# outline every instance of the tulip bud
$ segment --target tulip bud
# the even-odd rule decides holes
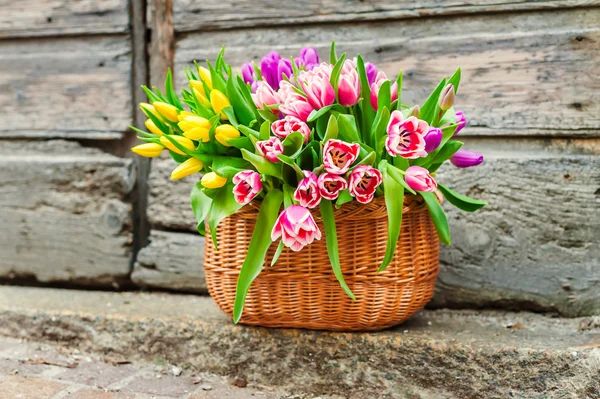
[[[304,65],[315,65],[319,64],[319,58],[317,50],[313,47],[305,47],[301,49],[299,54],[299,58],[303,61]]]
[[[455,166],[459,168],[465,168],[469,167],[476,166],[482,163],[484,159],[482,154],[476,152],[465,150],[460,149],[450,158],[450,162]]]
[[[176,169],[174,169],[171,175],[171,180],[178,180],[182,178],[198,172],[203,168],[204,164],[202,161],[196,158],[189,158],[178,166]]]
[[[163,133],[150,118],[145,121],[145,125],[147,129],[151,132],[156,135],[161,136],[163,135]]]
[[[439,107],[444,111],[445,111],[452,107],[454,103],[455,96],[455,92],[454,87],[452,84],[448,84],[444,89],[441,94],[439,100]]]
[[[210,140],[209,133],[212,126],[209,120],[205,118],[198,116],[189,116],[184,119],[177,124],[184,132],[183,136],[189,139],[197,141],[207,142]]]
[[[210,105],[210,102],[206,96],[199,91],[194,88],[192,88],[192,90],[197,99],[199,100],[201,104],[207,107]]]
[[[405,173],[405,180],[409,187],[416,191],[431,192],[435,191],[437,188],[437,184],[433,178],[429,173],[427,169],[419,166],[410,166]]]
[[[231,146],[227,141],[227,140],[240,137],[240,133],[236,128],[228,124],[224,124],[226,125],[221,125],[216,128],[215,133],[215,137],[218,142],[227,147]]]
[[[194,114],[188,111],[181,111],[178,115],[178,121],[182,121],[184,119],[188,116],[193,116]]]
[[[408,117],[413,116],[417,118],[419,118],[420,111],[420,107],[419,105],[415,105],[411,110],[409,115],[408,116]]]
[[[375,82],[376,77],[378,73],[378,69],[377,69],[376,65],[373,64],[369,62],[368,62],[364,64],[365,68],[365,69],[369,85],[369,86]]]
[[[431,127],[425,136],[425,152],[429,153],[437,149],[441,143],[442,138],[443,134],[441,129]]]
[[[160,119],[163,119],[156,110],[153,105],[143,102],[139,104],[141,109],[148,118],[150,113]]]
[[[144,157],[151,158],[159,156],[164,149],[162,145],[155,143],[147,143],[139,145],[132,148],[132,152]]]
[[[204,96],[206,97],[206,93],[204,85],[202,81],[193,79],[191,80],[190,81],[190,85]]]
[[[193,141],[185,137],[177,135],[168,135],[173,139],[181,145],[189,150],[194,150],[195,148]],[[178,154],[183,155],[187,155],[183,151],[179,150],[172,142],[167,139],[166,135],[160,136],[160,142],[168,149]]]
[[[218,188],[222,187],[226,184],[227,180],[227,179],[218,175],[214,172],[209,172],[203,176],[201,180],[201,184],[206,188]]]
[[[170,104],[158,101],[153,103],[154,108],[166,119],[171,122],[178,122],[178,115],[179,111],[176,107]]]
[[[220,114],[220,120],[227,120],[228,118],[222,110],[227,107],[231,106],[231,105],[227,97],[220,91],[215,89],[211,91],[210,96],[210,102],[213,109],[215,113]]]
[[[243,64],[241,68],[241,72],[243,79],[245,83],[250,84],[255,81],[255,71],[252,62],[247,62]]]
[[[201,80],[206,83],[207,86],[212,90],[213,88],[211,75],[210,71],[206,68],[201,66],[198,67],[198,72]]]
[[[460,111],[456,111],[456,122],[458,125],[455,130],[454,134],[456,135],[457,134],[466,126],[467,122],[464,112]]]

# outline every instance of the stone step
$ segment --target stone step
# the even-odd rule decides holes
[[[68,350],[102,354],[108,358],[138,360],[160,360],[189,369],[229,376],[242,376],[252,383],[278,387],[290,391],[346,398],[577,398],[600,398],[600,318],[594,317],[568,319],[523,312],[436,310],[423,311],[401,326],[376,333],[336,333],[302,330],[254,328],[234,324],[218,310],[210,298],[188,295],[95,292],[42,288],[0,287],[0,336],[61,344]]]

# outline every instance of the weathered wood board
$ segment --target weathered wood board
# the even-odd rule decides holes
[[[600,314],[600,167],[598,155],[562,156],[540,152],[535,154],[523,152],[494,154],[489,150],[485,163],[477,168],[459,169],[447,165],[440,171],[439,180],[460,192],[489,202],[488,206],[473,214],[465,213],[445,203],[452,231],[452,246],[442,248],[440,276],[432,306],[471,307],[499,306],[556,311],[564,315]],[[195,231],[195,225],[187,198],[192,183],[166,182],[164,176],[172,168],[167,159],[154,168],[150,180],[151,189],[150,208],[161,212],[151,214],[153,225],[168,229]],[[178,245],[168,245],[162,240],[149,251],[157,261],[157,269],[163,272],[165,260],[171,258],[177,259],[177,267],[171,266],[175,272],[172,277],[160,276],[169,284],[174,278],[178,281],[185,280],[181,274],[191,270],[197,273],[198,264],[197,257],[181,257],[179,253],[187,253],[181,247],[189,238],[189,233],[171,233],[169,241],[175,241]]]
[[[128,31],[128,0],[21,0],[17,1],[7,0],[0,0],[0,38],[31,37],[40,36],[90,34],[124,32]]]
[[[286,55],[296,55],[301,47],[310,44],[316,45],[322,57],[327,57],[329,42],[336,39],[339,51],[347,51],[352,57],[358,52],[391,75],[404,70],[403,101],[410,104],[423,102],[442,76],[450,76],[458,66],[462,66],[464,83],[459,90],[457,107],[464,110],[469,118],[471,127],[464,135],[595,136],[600,136],[600,56],[597,46],[600,40],[600,9],[577,9],[554,11],[464,16],[364,23],[343,23],[331,25],[313,25],[184,34],[176,43],[175,72],[192,65],[193,60],[214,59],[222,44],[226,44],[226,60],[237,67],[247,60],[256,60],[272,49]],[[184,73],[177,73],[179,87],[184,83]]]
[[[101,286],[110,286],[126,279],[130,271],[131,253],[131,207],[128,197],[132,191],[135,180],[133,161],[112,156],[95,149],[85,148],[73,142],[15,142],[1,141],[0,148],[0,279],[22,278],[33,279],[42,282],[73,282]]]
[[[42,138],[55,137],[101,139],[117,139],[122,137],[132,122],[131,79],[131,40],[127,35],[25,39],[0,41],[0,134],[0,138],[21,137]]]
[[[150,236],[150,244],[141,250],[138,255],[131,278],[134,283],[140,286],[145,287],[205,294],[207,290],[203,266],[204,244],[204,238],[196,233],[165,232],[153,230]]]
[[[446,1],[434,0],[400,1],[388,0],[321,0],[317,1],[305,0],[284,0],[276,2],[268,0],[251,1],[187,0],[174,0],[174,27],[177,32],[199,31],[280,25],[370,21],[386,19],[401,19],[436,16],[441,17],[449,17],[454,15],[503,12],[512,11],[526,11],[581,7],[587,7],[600,4],[598,0],[556,0],[550,1],[520,0],[510,1],[498,0]]]

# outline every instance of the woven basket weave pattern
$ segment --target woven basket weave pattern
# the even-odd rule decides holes
[[[277,246],[273,243],[268,252],[265,266],[250,288],[240,323],[272,327],[287,327],[345,331],[358,330],[378,330],[399,324],[421,309],[431,298],[439,268],[439,247],[437,235],[425,205],[415,197],[407,196],[404,206],[401,233],[393,260],[384,272],[377,273],[377,269],[384,257],[387,239],[387,213],[383,199],[377,199],[366,205],[352,202],[335,211],[341,267],[345,280],[358,300],[351,300],[341,288],[331,269],[324,236],[298,253],[285,248],[275,266],[269,267]],[[221,222],[217,230],[219,250],[215,251],[210,239],[206,240],[204,267],[209,291],[219,307],[227,314],[232,315],[237,280],[253,231],[258,211],[257,206],[252,204]],[[317,208],[312,212],[322,232],[324,228]]]

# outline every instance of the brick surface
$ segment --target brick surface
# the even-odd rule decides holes
[[[89,390],[85,389],[76,392],[68,396],[68,399],[134,399],[135,397],[134,395],[129,393],[113,392],[107,392],[95,390]]]
[[[2,398],[19,399],[50,399],[56,394],[66,388],[66,385],[59,383],[38,378],[32,378],[16,376],[9,376],[5,379],[0,381],[0,393],[3,395]]]
[[[188,394],[197,389],[190,379],[185,377],[176,377],[158,374],[149,371],[133,379],[120,388],[122,392],[136,392],[177,398],[185,394]]]
[[[137,372],[137,369],[131,365],[125,365],[115,366],[103,363],[80,363],[77,368],[71,369],[67,369],[63,372],[55,376],[56,379],[63,380],[85,385],[101,387],[106,387],[119,381]]]

